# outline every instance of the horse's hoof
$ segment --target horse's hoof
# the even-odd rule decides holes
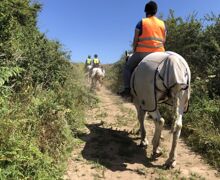
[[[155,160],[163,154],[162,152],[156,152],[152,154],[151,157],[152,160]]]
[[[176,161],[174,160],[170,161],[172,160],[167,160],[164,165],[165,169],[170,169],[175,168],[176,164]]]
[[[140,130],[135,130],[134,133],[135,135],[139,135],[140,134]]]
[[[148,144],[147,142],[140,141],[142,142],[139,144],[139,147],[143,148],[147,148]]]

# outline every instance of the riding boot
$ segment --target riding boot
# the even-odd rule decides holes
[[[130,88],[125,88],[124,90],[118,93],[119,95],[126,98],[126,97],[130,97],[131,96],[130,92]]]

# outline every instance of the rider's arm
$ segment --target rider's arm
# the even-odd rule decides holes
[[[165,33],[164,31],[165,35],[165,38],[163,43],[164,45],[166,41],[167,31],[167,27],[165,23]]]
[[[167,27],[165,23],[164,22],[165,27],[164,34],[165,40],[164,38],[163,44],[165,44],[167,36]]]
[[[134,52],[136,48],[138,43],[138,39],[139,37],[142,33],[142,21],[141,21],[136,25],[135,32],[133,42],[132,47],[133,45],[133,50]]]
[[[138,43],[139,31],[140,33],[139,29],[135,29],[135,33],[133,41],[133,49],[134,53],[137,46]]]

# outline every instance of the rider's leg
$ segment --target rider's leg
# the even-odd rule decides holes
[[[125,65],[123,74],[124,82],[124,86],[125,90],[120,93],[122,96],[130,95],[130,81],[132,73],[136,67],[144,57],[148,55],[150,53],[142,53],[136,52],[138,53],[134,53],[128,60]]]

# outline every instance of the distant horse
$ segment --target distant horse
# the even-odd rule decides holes
[[[102,66],[100,67],[94,67],[91,71],[91,89],[96,89],[98,85],[99,85],[101,88],[103,79],[105,76],[105,71],[103,67]]]
[[[158,110],[157,105],[159,103],[165,103],[169,104],[173,106],[173,124],[172,126],[173,138],[171,150],[168,158],[165,163],[166,168],[175,167],[176,163],[176,152],[177,142],[179,138],[181,132],[182,124],[182,119],[183,113],[187,111],[190,95],[190,89],[191,73],[188,65],[184,58],[178,54],[170,51],[165,52],[158,52],[152,53],[145,57],[139,64],[133,72],[130,85],[133,98],[133,102],[136,108],[140,125],[141,139],[140,146],[147,146],[148,142],[144,125],[144,121],[146,112],[154,119],[155,126],[155,130],[154,135],[152,142],[153,146],[153,151],[152,158],[160,157],[161,153],[159,148],[160,142],[162,129],[164,124],[164,120],[161,116]],[[127,59],[129,56],[127,53]]]

